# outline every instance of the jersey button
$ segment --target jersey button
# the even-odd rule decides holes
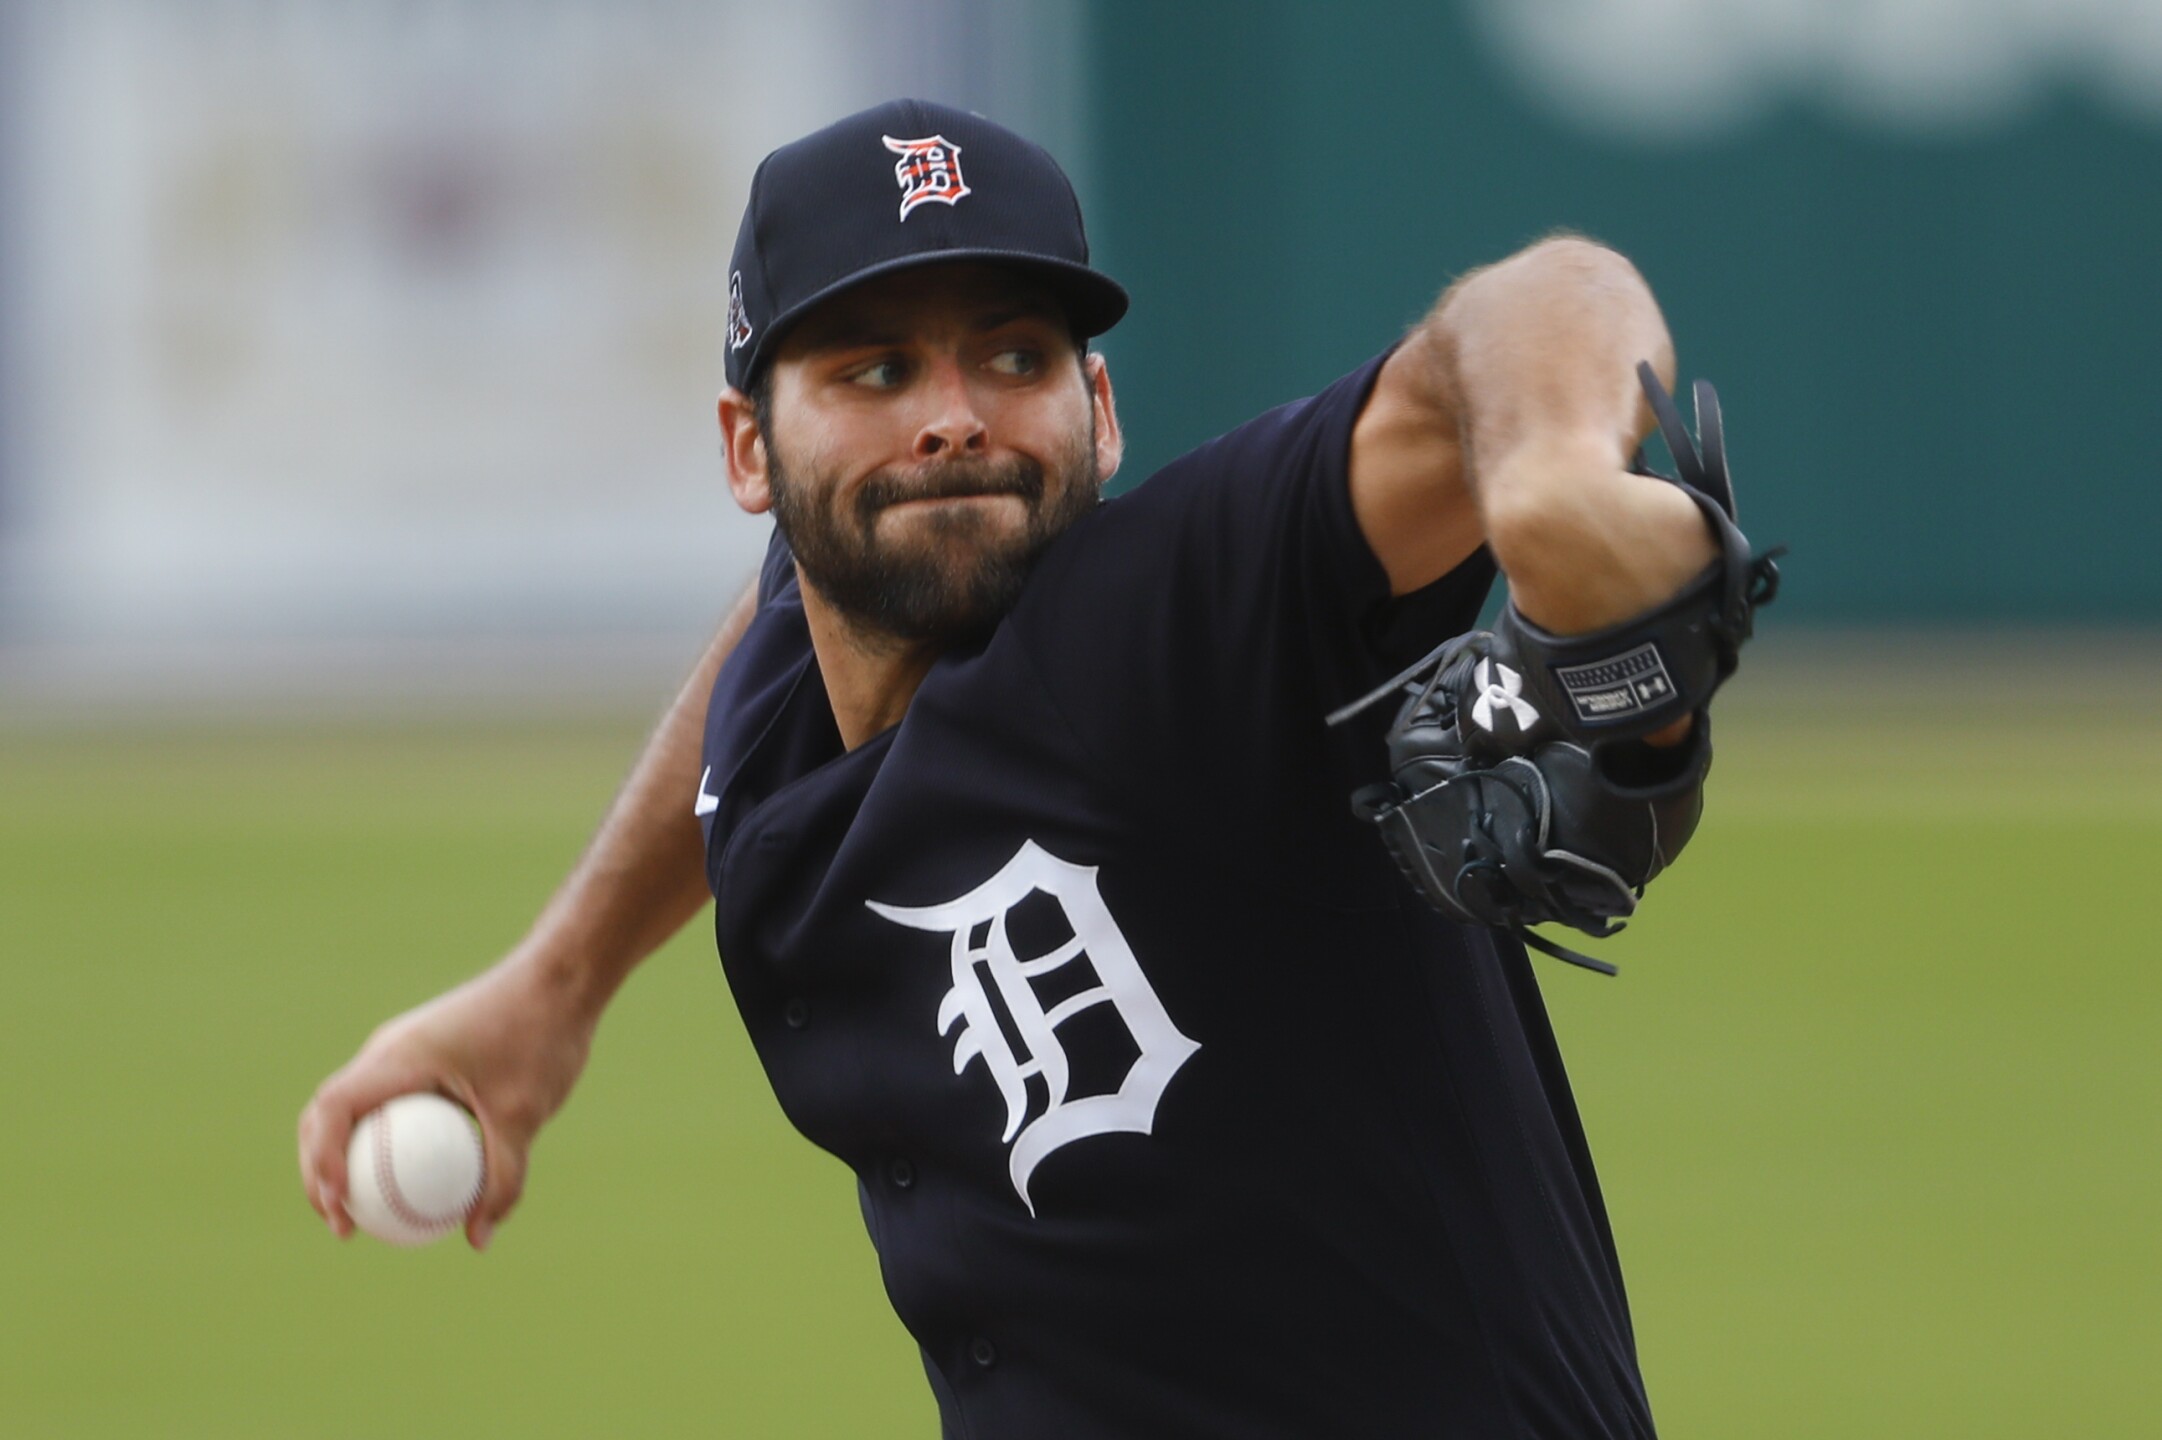
[[[998,1357],[996,1349],[988,1339],[978,1337],[972,1341],[969,1352],[971,1360],[979,1367],[987,1369],[995,1365]]]
[[[890,1163],[888,1173],[892,1184],[899,1189],[906,1190],[914,1185],[916,1178],[916,1173],[912,1164],[906,1158],[897,1158]]]
[[[789,1028],[799,1030],[805,1027],[809,1018],[809,1008],[807,1003],[802,997],[791,997],[785,1004],[783,1010],[783,1020]]]

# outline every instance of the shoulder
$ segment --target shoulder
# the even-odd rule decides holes
[[[1138,497],[1159,486],[1173,489],[1219,480],[1250,487],[1297,478],[1342,478],[1348,471],[1350,443],[1356,424],[1382,373],[1390,352],[1383,352],[1312,395],[1284,403],[1203,444],[1162,468],[1133,492]]]

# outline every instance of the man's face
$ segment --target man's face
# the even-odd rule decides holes
[[[822,305],[788,334],[773,362],[770,401],[760,416],[770,505],[810,587],[860,630],[912,644],[954,642],[986,631],[1015,604],[1029,568],[1052,539],[1098,503],[1102,479],[1116,463],[1116,434],[1100,360],[1080,356],[1056,301],[1026,278],[996,268],[957,263],[910,270],[867,282]],[[1099,429],[1099,404],[1112,432],[1108,453]]]

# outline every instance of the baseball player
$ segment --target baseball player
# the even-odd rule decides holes
[[[1091,265],[1073,190],[1045,152],[981,117],[914,100],[863,111],[771,154],[756,174],[733,258],[721,430],[734,497],[777,523],[763,570],[655,735],[595,842],[523,944],[480,978],[383,1027],[302,1114],[301,1169],[312,1204],[343,1235],[343,1146],[354,1118],[393,1093],[434,1087],[480,1115],[492,1165],[468,1238],[480,1247],[518,1198],[533,1135],[569,1092],[613,988],[711,894],[720,955],[750,1036],[790,1121],[853,1168],[890,1299],[919,1346],[949,1437],[1640,1436],[1652,1433],[1615,1252],[1586,1144],[1519,934],[1539,919],[1609,930],[1693,827],[1709,741],[1705,704],[1732,664],[1771,572],[1738,538],[1710,396],[1699,393],[1699,451],[1665,397],[1672,349],[1655,300],[1627,260],[1589,241],[1556,237],[1459,281],[1408,336],[1317,395],[1259,416],[1105,503],[1122,445],[1108,365],[1087,343],[1120,320],[1128,296]],[[1688,485],[1630,468],[1658,408]],[[1498,566],[1512,602],[1493,631],[1472,630]]]

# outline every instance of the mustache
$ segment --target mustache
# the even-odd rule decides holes
[[[901,473],[886,469],[870,477],[857,493],[857,510],[865,519],[892,505],[915,500],[961,498],[1010,493],[1033,503],[1042,497],[1046,485],[1042,465],[1025,456],[1011,456],[996,460],[954,460]]]

